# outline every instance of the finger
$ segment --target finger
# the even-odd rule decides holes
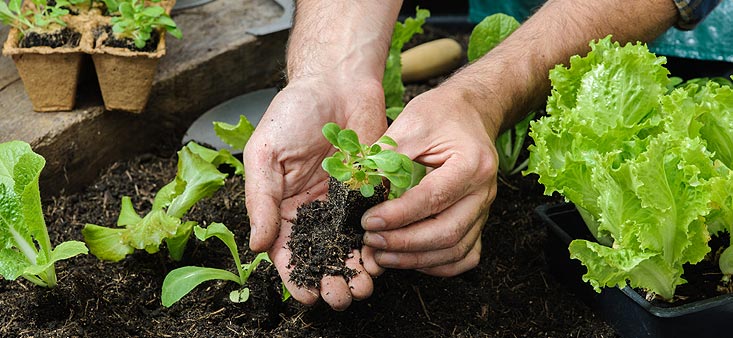
[[[292,270],[289,266],[291,255],[291,251],[287,248],[286,243],[288,236],[284,234],[290,234],[292,225],[288,222],[284,222],[282,231],[283,235],[279,236],[268,253],[282,280],[293,298],[302,303],[308,305],[314,304],[319,299],[319,293],[317,289],[313,288],[307,288],[299,287],[289,279]]]
[[[280,211],[280,206],[282,199],[282,172],[273,164],[274,158],[266,144],[259,146],[253,144],[251,149],[249,145],[245,147],[244,160],[247,166],[245,185],[245,202],[250,222],[250,249],[255,252],[261,252],[269,249],[277,236],[279,232],[281,218]]]
[[[462,240],[455,246],[450,248],[438,250],[419,252],[410,252],[378,251],[375,255],[375,260],[380,266],[388,268],[409,269],[421,269],[434,267],[458,262],[466,259],[477,242],[480,242],[481,226],[474,226]]]
[[[361,263],[362,256],[358,250],[353,250],[352,253],[353,256],[345,261],[346,266],[357,271],[356,275],[349,279],[347,283],[349,287],[353,299],[358,300],[362,300],[368,298],[373,293],[373,283],[372,279]]]
[[[342,276],[326,276],[321,279],[321,289],[320,287],[321,296],[328,305],[333,309],[337,311],[342,311],[348,308],[352,301],[352,295],[346,282]]]
[[[483,196],[476,194],[467,196],[449,208],[434,217],[430,217],[404,227],[393,230],[381,231],[367,231],[364,236],[365,245],[386,251],[417,252],[450,248],[455,246],[463,239],[472,226],[479,222],[485,221],[488,216],[484,211],[492,201],[490,196]]]
[[[365,229],[373,231],[395,229],[439,213],[462,198],[476,182],[465,179],[467,169],[456,166],[462,161],[458,159],[451,159],[442,166],[434,170],[421,181],[418,185],[404,193],[401,197],[381,203],[367,211],[362,218],[362,224]]]
[[[441,277],[450,277],[455,276],[472,269],[477,266],[480,260],[481,252],[481,240],[478,240],[475,245],[463,260],[453,263],[430,268],[420,269],[418,271],[432,276]]]
[[[368,246],[363,246],[361,250],[363,264],[364,268],[371,277],[378,277],[384,272],[384,268],[383,268],[376,263],[375,258],[376,249],[372,247]]]

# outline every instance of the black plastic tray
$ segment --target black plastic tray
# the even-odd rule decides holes
[[[708,299],[675,306],[657,306],[646,300],[631,288],[605,288],[600,294],[593,291],[590,285],[582,281],[581,277],[586,271],[579,261],[569,259],[568,244],[574,239],[593,239],[573,204],[540,205],[535,211],[547,225],[549,229],[545,251],[552,274],[588,304],[616,330],[622,337],[629,338],[656,337],[663,338],[706,338],[733,337],[733,332],[730,328],[733,321],[733,295],[723,295]]]

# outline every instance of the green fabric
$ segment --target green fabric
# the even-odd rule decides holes
[[[649,49],[657,54],[703,60],[715,60],[733,62],[733,43],[729,43],[733,32],[733,1],[722,1],[720,5],[700,24],[692,31],[683,31],[673,28],[649,44]],[[497,13],[504,13],[515,17],[520,22],[525,20],[545,2],[541,0],[469,0],[469,18],[471,22],[478,23],[486,16]]]

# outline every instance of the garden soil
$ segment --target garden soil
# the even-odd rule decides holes
[[[280,281],[273,267],[265,262],[254,272],[248,284],[252,297],[247,303],[235,304],[229,301],[228,294],[239,286],[230,282],[206,282],[170,308],[162,307],[160,297],[161,286],[166,273],[178,267],[188,265],[206,266],[233,270],[233,261],[226,247],[215,239],[204,242],[191,238],[182,262],[173,262],[167,257],[165,247],[156,255],[138,251],[118,263],[103,262],[90,255],[76,257],[57,264],[59,286],[52,290],[39,288],[24,280],[10,281],[0,279],[0,337],[386,337],[617,337],[612,329],[550,274],[543,250],[547,237],[547,229],[533,213],[539,204],[559,202],[561,198],[545,196],[535,177],[516,175],[499,182],[497,196],[482,236],[482,259],[476,268],[453,278],[432,277],[413,271],[389,270],[375,280],[375,290],[370,298],[352,304],[345,312],[335,312],[322,302],[308,308],[292,300],[280,301]],[[176,159],[172,149],[164,149],[158,154],[149,154],[114,164],[103,172],[98,180],[77,194],[65,194],[44,200],[45,212],[52,243],[68,240],[83,240],[81,230],[86,223],[115,226],[122,196],[131,196],[137,211],[148,212],[156,192],[176,175]],[[245,262],[251,260],[255,254],[247,250],[249,227],[244,200],[244,183],[241,178],[230,178],[225,186],[211,198],[199,202],[184,218],[206,224],[220,221],[233,230]],[[438,80],[408,88],[408,98],[435,85]],[[437,30],[425,35],[424,39],[446,36]]]

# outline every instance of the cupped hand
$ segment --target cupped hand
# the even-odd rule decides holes
[[[481,250],[481,233],[488,216],[489,208],[495,197],[498,159],[494,145],[497,131],[460,93],[449,87],[438,87],[413,99],[385,133],[398,143],[398,150],[416,161],[428,167],[428,173],[417,186],[409,190],[400,197],[380,204],[367,211],[362,218],[362,225],[367,231],[364,237],[366,246],[362,252],[364,256],[373,256],[375,260],[365,260],[365,267],[372,276],[377,276],[386,268],[415,269],[434,276],[454,276],[475,267],[479,261]]]
[[[294,299],[306,304],[312,304],[322,297],[333,309],[342,310],[348,307],[353,299],[362,299],[371,295],[373,286],[371,278],[364,270],[359,252],[355,252],[346,265],[360,272],[348,281],[341,277],[324,277],[319,290],[296,287],[290,280],[290,251],[286,246],[298,206],[319,198],[325,198],[328,174],[322,170],[321,161],[336,151],[321,133],[324,123],[335,122],[342,127],[356,130],[364,143],[375,141],[386,129],[383,93],[379,81],[353,83],[323,79],[303,78],[292,82],[276,95],[246,146],[244,152],[246,171],[245,191],[247,208],[251,224],[250,247],[255,252],[267,251]]]

